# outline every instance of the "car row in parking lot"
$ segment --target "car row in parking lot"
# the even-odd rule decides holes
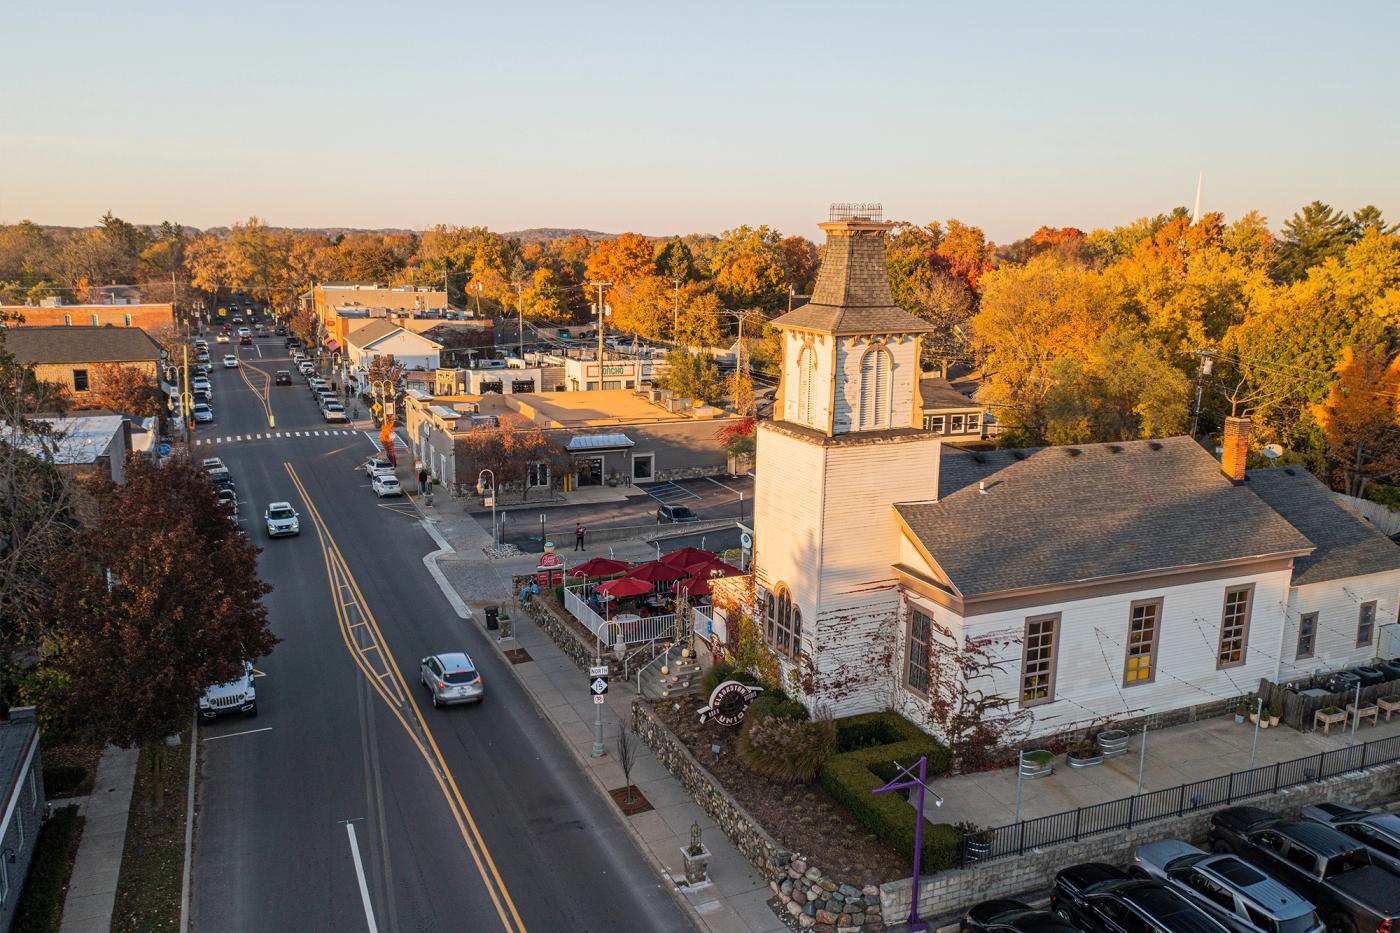
[[[1063,933],[1068,930],[1128,933],[1400,933],[1400,817],[1340,803],[1324,803],[1303,808],[1301,819],[1287,819],[1253,806],[1235,806],[1215,812],[1209,824],[1209,853],[1181,840],[1164,839],[1137,848],[1127,868],[1096,861],[1072,866],[1056,874],[1048,911],[1011,898],[983,902],[965,912],[961,929],[1010,933]]]

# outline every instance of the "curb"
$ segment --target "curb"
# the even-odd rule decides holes
[[[193,717],[190,745],[190,762],[187,795],[187,809],[185,833],[180,918],[180,931],[190,930],[191,915],[192,863],[192,853],[195,801],[199,746],[198,733],[199,717],[197,712]]]
[[[458,617],[464,620],[472,618],[472,612],[457,592],[438,565],[439,557],[457,552],[425,517],[418,522],[439,546],[439,550],[431,552],[423,556],[422,561]]]

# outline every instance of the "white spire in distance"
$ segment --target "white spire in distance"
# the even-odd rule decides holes
[[[1203,169],[1198,176],[1198,183],[1192,217],[1192,223],[1193,225],[1199,221],[1201,214],[1201,197],[1203,185]]]

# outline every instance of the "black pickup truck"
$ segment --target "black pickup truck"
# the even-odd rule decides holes
[[[1312,821],[1289,821],[1256,807],[1242,806],[1220,810],[1212,816],[1209,833],[1214,850],[1232,852],[1259,867],[1313,903],[1333,933],[1391,933],[1400,919],[1400,875],[1373,861],[1366,847],[1336,830]]]

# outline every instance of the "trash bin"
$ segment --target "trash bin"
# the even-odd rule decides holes
[[[500,610],[499,606],[485,606],[486,626],[488,630],[495,630],[500,626],[498,621]]]

